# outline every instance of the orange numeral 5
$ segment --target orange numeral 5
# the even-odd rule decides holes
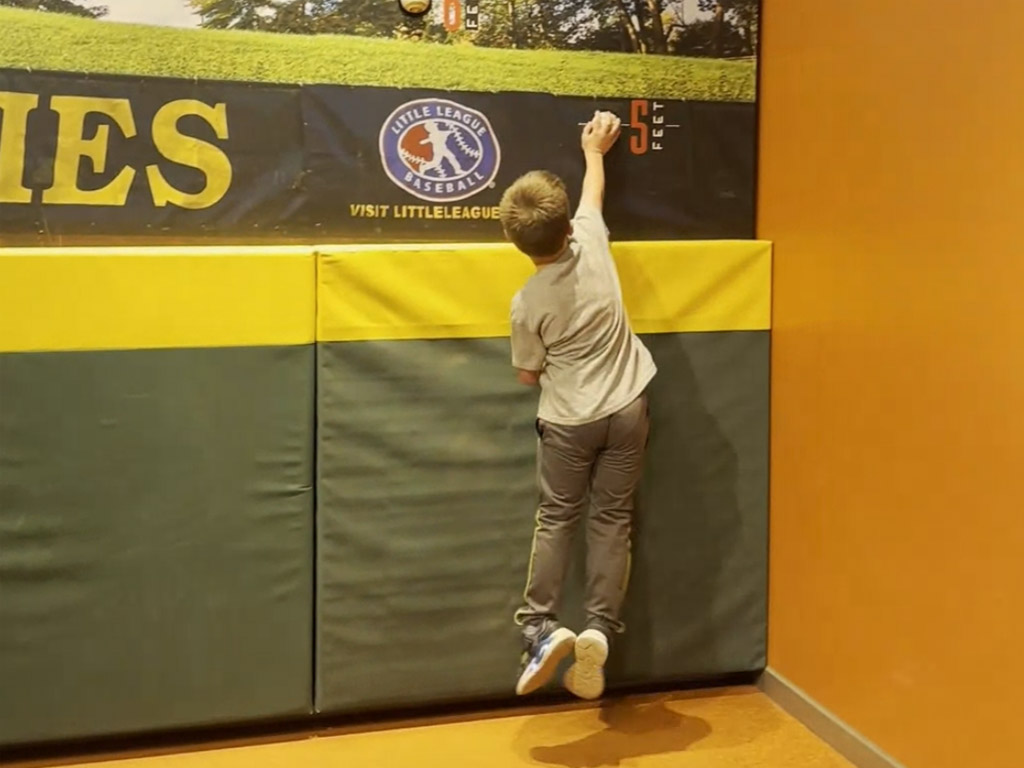
[[[447,31],[454,32],[460,28],[462,20],[462,0],[444,0],[443,13],[444,25]]]
[[[647,153],[649,146],[649,128],[645,119],[649,112],[649,102],[645,100],[633,100],[631,104],[630,125],[637,133],[630,137],[630,149],[633,154],[640,155]]]

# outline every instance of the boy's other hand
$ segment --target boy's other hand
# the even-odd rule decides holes
[[[614,113],[597,111],[591,121],[584,127],[582,135],[582,147],[585,153],[593,152],[603,155],[616,143],[621,131],[621,121]]]

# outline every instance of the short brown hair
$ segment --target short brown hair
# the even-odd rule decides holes
[[[518,178],[505,192],[500,203],[500,219],[507,236],[520,250],[532,258],[543,258],[556,255],[562,248],[570,230],[569,199],[564,182],[555,174],[545,171],[532,171]]]

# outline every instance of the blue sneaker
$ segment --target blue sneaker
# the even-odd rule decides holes
[[[576,635],[570,630],[563,628],[557,628],[536,642],[531,643],[523,655],[521,669],[516,688],[516,694],[521,696],[534,692],[548,683],[554,675],[561,661],[573,651],[576,643]]]

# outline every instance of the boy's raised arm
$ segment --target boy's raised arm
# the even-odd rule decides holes
[[[581,139],[581,145],[585,156],[586,169],[581,196],[581,205],[588,205],[602,211],[605,191],[605,178],[604,155],[616,143],[621,131],[621,119],[609,112],[595,112],[594,118],[584,127]]]

